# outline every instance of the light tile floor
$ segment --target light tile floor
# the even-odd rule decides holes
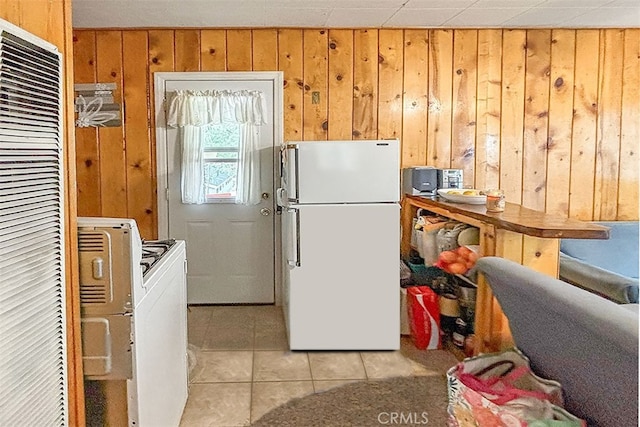
[[[270,410],[285,403],[290,399],[324,391],[350,382],[372,380],[395,376],[430,375],[435,373],[422,365],[407,358],[399,352],[290,352],[288,348],[282,308],[274,306],[190,306],[188,314],[188,330],[190,349],[195,350],[196,366],[191,370],[189,396],[181,421],[181,427],[201,426],[216,427],[248,426]]]

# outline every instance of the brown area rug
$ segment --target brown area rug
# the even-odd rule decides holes
[[[446,409],[447,403],[446,371],[457,363],[458,359],[450,352],[445,350],[417,350],[408,336],[402,336],[400,351],[404,356],[424,366],[429,372],[428,376],[408,377],[398,377],[382,380],[375,380],[352,383],[323,392],[294,399],[272,410],[255,422],[251,426],[264,427],[363,427],[388,425],[393,426],[420,426],[443,427],[448,426]]]
[[[340,427],[355,426],[362,427],[388,425],[418,426],[422,425],[443,427],[447,425],[447,394],[446,379],[443,374],[418,377],[397,377],[385,380],[360,382],[350,384],[319,393],[292,400],[285,404],[270,411],[253,424],[253,426],[304,427]]]

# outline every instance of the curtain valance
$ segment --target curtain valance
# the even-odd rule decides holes
[[[243,124],[262,125],[266,124],[265,116],[266,110],[263,93],[258,91],[217,91],[213,90],[199,91],[178,90],[170,100],[167,118],[167,125],[172,127],[199,126],[229,122]]]

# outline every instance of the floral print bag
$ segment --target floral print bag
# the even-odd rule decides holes
[[[539,377],[531,370],[528,358],[518,349],[514,348],[498,353],[485,354],[465,359],[447,371],[449,409],[449,427],[586,427],[586,423],[563,409],[563,401],[560,383]]]

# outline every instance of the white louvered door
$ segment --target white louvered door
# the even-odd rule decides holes
[[[0,426],[51,426],[68,424],[67,411],[68,405],[66,367],[65,305],[62,144],[61,57],[55,47],[0,19],[0,399]]]

